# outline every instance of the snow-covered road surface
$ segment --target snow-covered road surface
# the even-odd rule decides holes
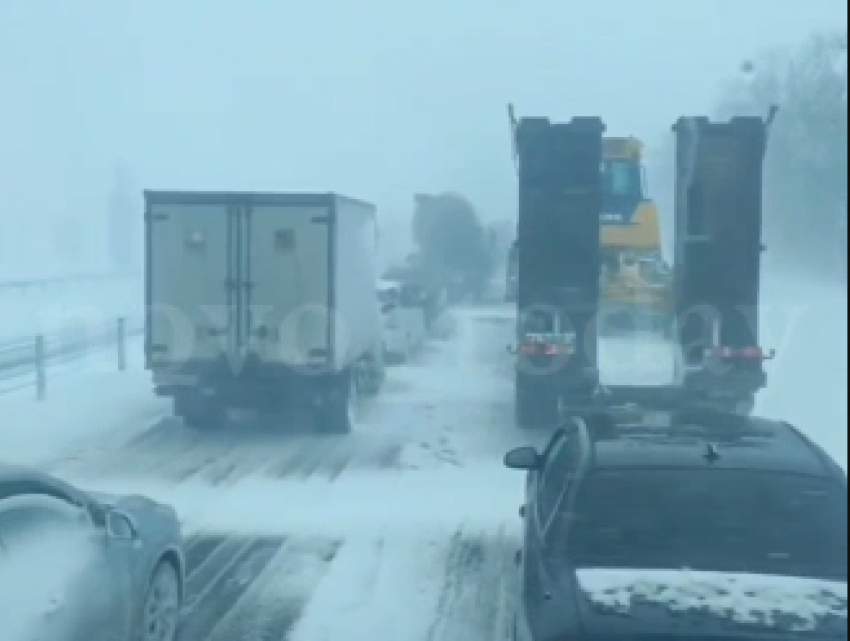
[[[457,310],[453,330],[445,339],[432,341],[412,363],[392,369],[384,392],[362,409],[358,432],[345,437],[312,436],[304,418],[293,416],[280,425],[262,425],[242,417],[224,430],[197,432],[166,416],[162,402],[128,409],[122,425],[107,435],[95,429],[73,445],[38,457],[43,467],[81,486],[116,493],[142,493],[175,506],[181,516],[187,536],[188,581],[182,641],[494,641],[504,638],[515,581],[513,556],[518,547],[522,476],[501,467],[501,456],[513,445],[543,443],[546,433],[520,433],[513,425],[512,361],[504,348],[512,341],[513,316],[509,307],[493,306]],[[601,346],[601,370],[608,382],[668,382],[671,358],[667,344],[649,339],[639,344],[613,340]],[[846,446],[846,391],[842,418],[833,424],[824,414],[812,427],[812,436],[829,447]],[[797,366],[789,360],[778,363],[774,379],[801,402],[807,395],[788,381]],[[769,411],[774,398],[762,403]],[[833,399],[840,415],[841,399]]]
[[[391,369],[384,393],[362,408],[358,432],[345,437],[310,435],[306,417],[293,416],[282,425],[261,425],[248,417],[235,417],[227,428],[198,433],[169,418],[157,418],[148,429],[118,431],[106,438],[96,433],[42,463],[43,467],[83,487],[117,493],[142,493],[175,506],[181,516],[187,536],[189,575],[182,641],[280,640],[303,641],[488,641],[504,638],[514,577],[513,556],[517,548],[522,477],[501,467],[501,457],[508,448],[529,440],[513,426],[511,360],[505,349],[512,336],[512,316],[508,307],[458,310],[447,338],[433,341],[409,364]]]

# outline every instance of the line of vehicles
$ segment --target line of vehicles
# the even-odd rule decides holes
[[[378,279],[376,208],[371,204],[335,194],[299,193],[171,192],[146,190],[146,309],[145,352],[147,366],[152,372],[156,394],[174,399],[174,414],[192,426],[207,427],[219,424],[230,409],[251,409],[272,419],[295,408],[310,411],[320,432],[344,435],[354,428],[359,397],[378,394],[384,379],[387,361],[405,361],[421,346],[436,315],[430,292],[421,284],[397,278]]]
[[[599,118],[575,118],[567,123],[552,123],[546,118],[529,117],[517,120],[509,107],[518,169],[519,204],[514,261],[517,316],[515,407],[517,423],[523,427],[557,424],[561,418],[596,405],[632,402],[642,406],[698,403],[746,413],[752,411],[756,393],[767,383],[763,362],[774,355],[759,346],[759,306],[762,212],[762,165],[772,113],[766,121],[756,117],[735,118],[726,123],[711,122],[706,118],[683,118],[675,125],[676,151],[674,258],[670,274],[655,251],[657,214],[637,190],[618,201],[609,187],[620,179],[609,178],[620,170],[640,185],[639,153],[630,148],[629,141],[604,140],[605,125]],[[613,304],[611,268],[604,267],[614,255],[620,275],[633,259],[640,273],[640,260],[656,260],[649,272],[659,278],[639,279],[649,293],[625,313],[655,313],[674,343],[676,380],[669,386],[600,387],[598,367],[598,343],[607,306]],[[643,258],[614,249],[619,234],[633,244],[647,239]],[[637,221],[621,230],[599,224],[604,216],[622,217],[630,215]],[[649,221],[650,232],[644,239],[640,221]],[[611,151],[622,146],[622,158]]]
[[[676,125],[676,229],[669,304],[674,318],[669,332],[678,348],[677,381],[672,387],[601,387],[596,364],[599,313],[606,300],[602,214],[610,204],[600,174],[614,174],[617,151],[604,143],[604,125],[598,118],[576,118],[562,125],[538,118],[513,119],[519,178],[518,236],[514,251],[517,307],[516,416],[519,427],[555,427],[544,451],[522,446],[505,454],[505,466],[526,472],[522,543],[516,559],[520,588],[507,637],[510,641],[615,640],[834,641],[847,638],[847,474],[800,430],[784,422],[750,417],[755,394],[766,383],[757,327],[761,244],[761,168],[770,120],[743,118],[724,123],[682,118]],[[175,413],[191,424],[206,427],[220,422],[229,408],[249,408],[273,417],[294,406],[309,408],[323,432],[346,433],[352,429],[359,395],[379,393],[388,357],[407,358],[424,339],[439,309],[440,296],[404,279],[377,280],[375,207],[333,194],[171,192],[147,191],[146,198],[146,358],[157,394],[173,398]],[[175,510],[141,497],[91,494],[38,471],[0,465],[0,629],[20,631],[38,640],[175,641],[178,637],[185,582],[184,544]],[[640,156],[624,151],[632,178]]]
[[[405,362],[419,350],[429,335],[431,323],[426,312],[427,306],[425,288],[419,284],[401,279],[389,279],[386,274],[378,283],[378,296],[381,307],[383,340],[383,350],[385,361],[389,364]]]
[[[845,472],[801,431],[787,422],[750,417],[756,392],[766,384],[758,332],[761,241],[761,169],[773,109],[767,119],[737,118],[722,124],[703,118],[681,118],[676,124],[675,249],[669,302],[673,315],[670,331],[677,351],[676,380],[670,387],[601,387],[596,363],[600,310],[613,299],[605,271],[616,230],[604,228],[611,205],[613,162],[601,119],[580,117],[559,125],[542,118],[515,119],[510,108],[519,176],[518,240],[513,251],[513,275],[517,305],[516,416],[519,427],[552,426],[556,428],[544,450],[521,446],[505,454],[505,467],[526,471],[525,497],[519,511],[524,533],[516,558],[519,588],[507,637],[511,641],[558,641],[562,639],[837,640],[847,638],[847,485]],[[656,215],[635,198],[621,200],[619,210],[650,221]]]

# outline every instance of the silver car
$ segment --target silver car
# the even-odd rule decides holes
[[[9,641],[175,641],[183,598],[185,561],[179,520],[172,508],[138,496],[112,496],[85,492],[47,474],[32,470],[0,464],[0,629]]]

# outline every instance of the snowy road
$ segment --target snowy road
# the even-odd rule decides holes
[[[529,440],[513,427],[511,361],[505,349],[512,335],[511,311],[497,307],[459,311],[445,340],[435,340],[412,363],[392,369],[384,393],[362,409],[358,432],[346,437],[312,436],[304,420],[293,416],[287,425],[259,425],[244,417],[225,429],[204,433],[191,430],[171,418],[161,418],[145,430],[96,437],[47,463],[46,468],[83,487],[114,492],[140,492],[176,506],[188,537],[188,585],[182,640],[397,641],[490,641],[503,638],[512,584],[522,477],[501,468],[501,457],[507,448]]]
[[[517,549],[522,476],[501,468],[501,457],[510,446],[544,441],[546,434],[522,434],[513,425],[511,360],[505,349],[513,336],[511,310],[496,306],[458,311],[446,339],[433,341],[413,363],[392,369],[384,393],[363,409],[358,432],[346,437],[312,436],[304,419],[293,416],[285,425],[258,425],[245,418],[222,430],[198,433],[160,415],[151,425],[96,434],[62,455],[55,455],[44,467],[83,487],[117,493],[142,493],[173,505],[181,516],[187,536],[188,581],[182,641],[494,641],[504,638],[515,575],[512,556]],[[612,340],[602,346],[600,369],[608,382],[667,382],[672,357],[666,343],[649,340],[639,343]]]

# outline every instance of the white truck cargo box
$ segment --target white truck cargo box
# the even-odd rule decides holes
[[[376,249],[375,209],[372,205],[330,194],[255,194],[146,192],[148,229],[147,258],[147,303],[151,312],[147,329],[149,364],[173,365],[184,361],[228,359],[231,363],[252,355],[263,361],[297,366],[326,365],[336,371],[346,368],[380,339],[379,309],[374,297]]]
[[[377,247],[376,214],[374,205],[331,194],[189,192],[146,191],[146,360],[156,379],[184,380],[199,373],[227,369],[232,377],[239,377],[242,371],[286,371],[304,374],[339,374],[351,369],[381,346],[380,310],[375,295]]]

